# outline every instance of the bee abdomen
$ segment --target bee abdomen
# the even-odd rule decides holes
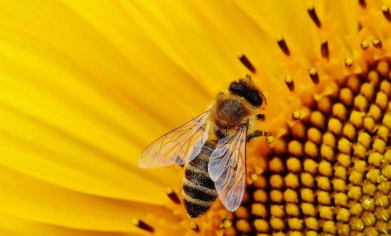
[[[189,215],[193,218],[200,216],[208,210],[216,199],[218,195],[213,182],[210,178],[207,169],[209,157],[213,150],[207,147],[204,147],[198,157],[188,164],[185,169],[185,175],[183,183],[183,198],[185,206]]]
[[[183,187],[183,198],[185,206],[190,216],[194,218],[199,216],[206,212],[217,198],[217,192],[215,188],[209,188],[202,185],[191,179],[184,178]]]
[[[214,201],[203,201],[189,197],[188,195],[184,194],[183,196],[184,200],[184,204],[188,213],[190,217],[195,218],[202,215],[203,214],[210,208]]]
[[[216,188],[214,186],[214,182],[211,180],[207,171],[196,166],[192,163],[191,163],[186,167],[185,172],[185,178],[195,183],[193,184],[201,185],[208,188],[212,189]]]
[[[203,201],[213,201],[215,200],[217,196],[217,192],[216,189],[211,189],[198,184],[193,182],[189,180],[185,180],[184,182],[183,189],[186,194],[187,195],[192,198],[195,199]]]

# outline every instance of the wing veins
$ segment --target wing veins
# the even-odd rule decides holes
[[[208,135],[208,128],[209,126],[208,121],[210,113],[207,111],[201,115],[177,128],[163,135],[148,146],[141,155],[139,163],[140,167],[154,168],[155,167],[166,166],[175,163],[180,164],[184,164],[192,160],[198,154],[201,149],[199,148],[206,142]]]
[[[247,128],[244,126],[239,129],[236,134],[219,141],[216,148],[213,152],[208,166],[212,180],[214,180],[216,189],[221,200],[227,209],[234,212],[239,206],[243,196],[245,188],[246,165],[245,164],[245,140]]]

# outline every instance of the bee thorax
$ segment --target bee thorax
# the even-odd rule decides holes
[[[241,120],[245,117],[249,115],[249,111],[247,109],[241,102],[234,99],[226,99],[221,101],[217,104],[215,121],[217,125],[221,128],[230,128],[240,123]]]

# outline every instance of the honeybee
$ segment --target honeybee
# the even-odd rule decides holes
[[[246,171],[246,142],[256,137],[270,135],[270,133],[259,130],[255,130],[248,135],[248,130],[252,130],[254,121],[265,118],[262,113],[257,113],[257,109],[261,107],[266,101],[265,97],[255,85],[250,76],[246,76],[246,78],[235,81],[230,84],[228,91],[219,93],[207,111],[185,124],[162,136],[147,147],[142,153],[138,163],[141,168],[154,168],[172,165],[172,164],[185,165],[185,171],[182,190],[184,204],[190,217],[195,218],[205,213],[211,206],[218,196],[227,210],[234,212],[241,204],[245,189]]]

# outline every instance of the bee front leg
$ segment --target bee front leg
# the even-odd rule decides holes
[[[247,136],[247,142],[251,141],[254,138],[262,136],[268,136],[272,134],[270,132],[266,132],[261,130],[255,130],[254,132],[248,135]]]

